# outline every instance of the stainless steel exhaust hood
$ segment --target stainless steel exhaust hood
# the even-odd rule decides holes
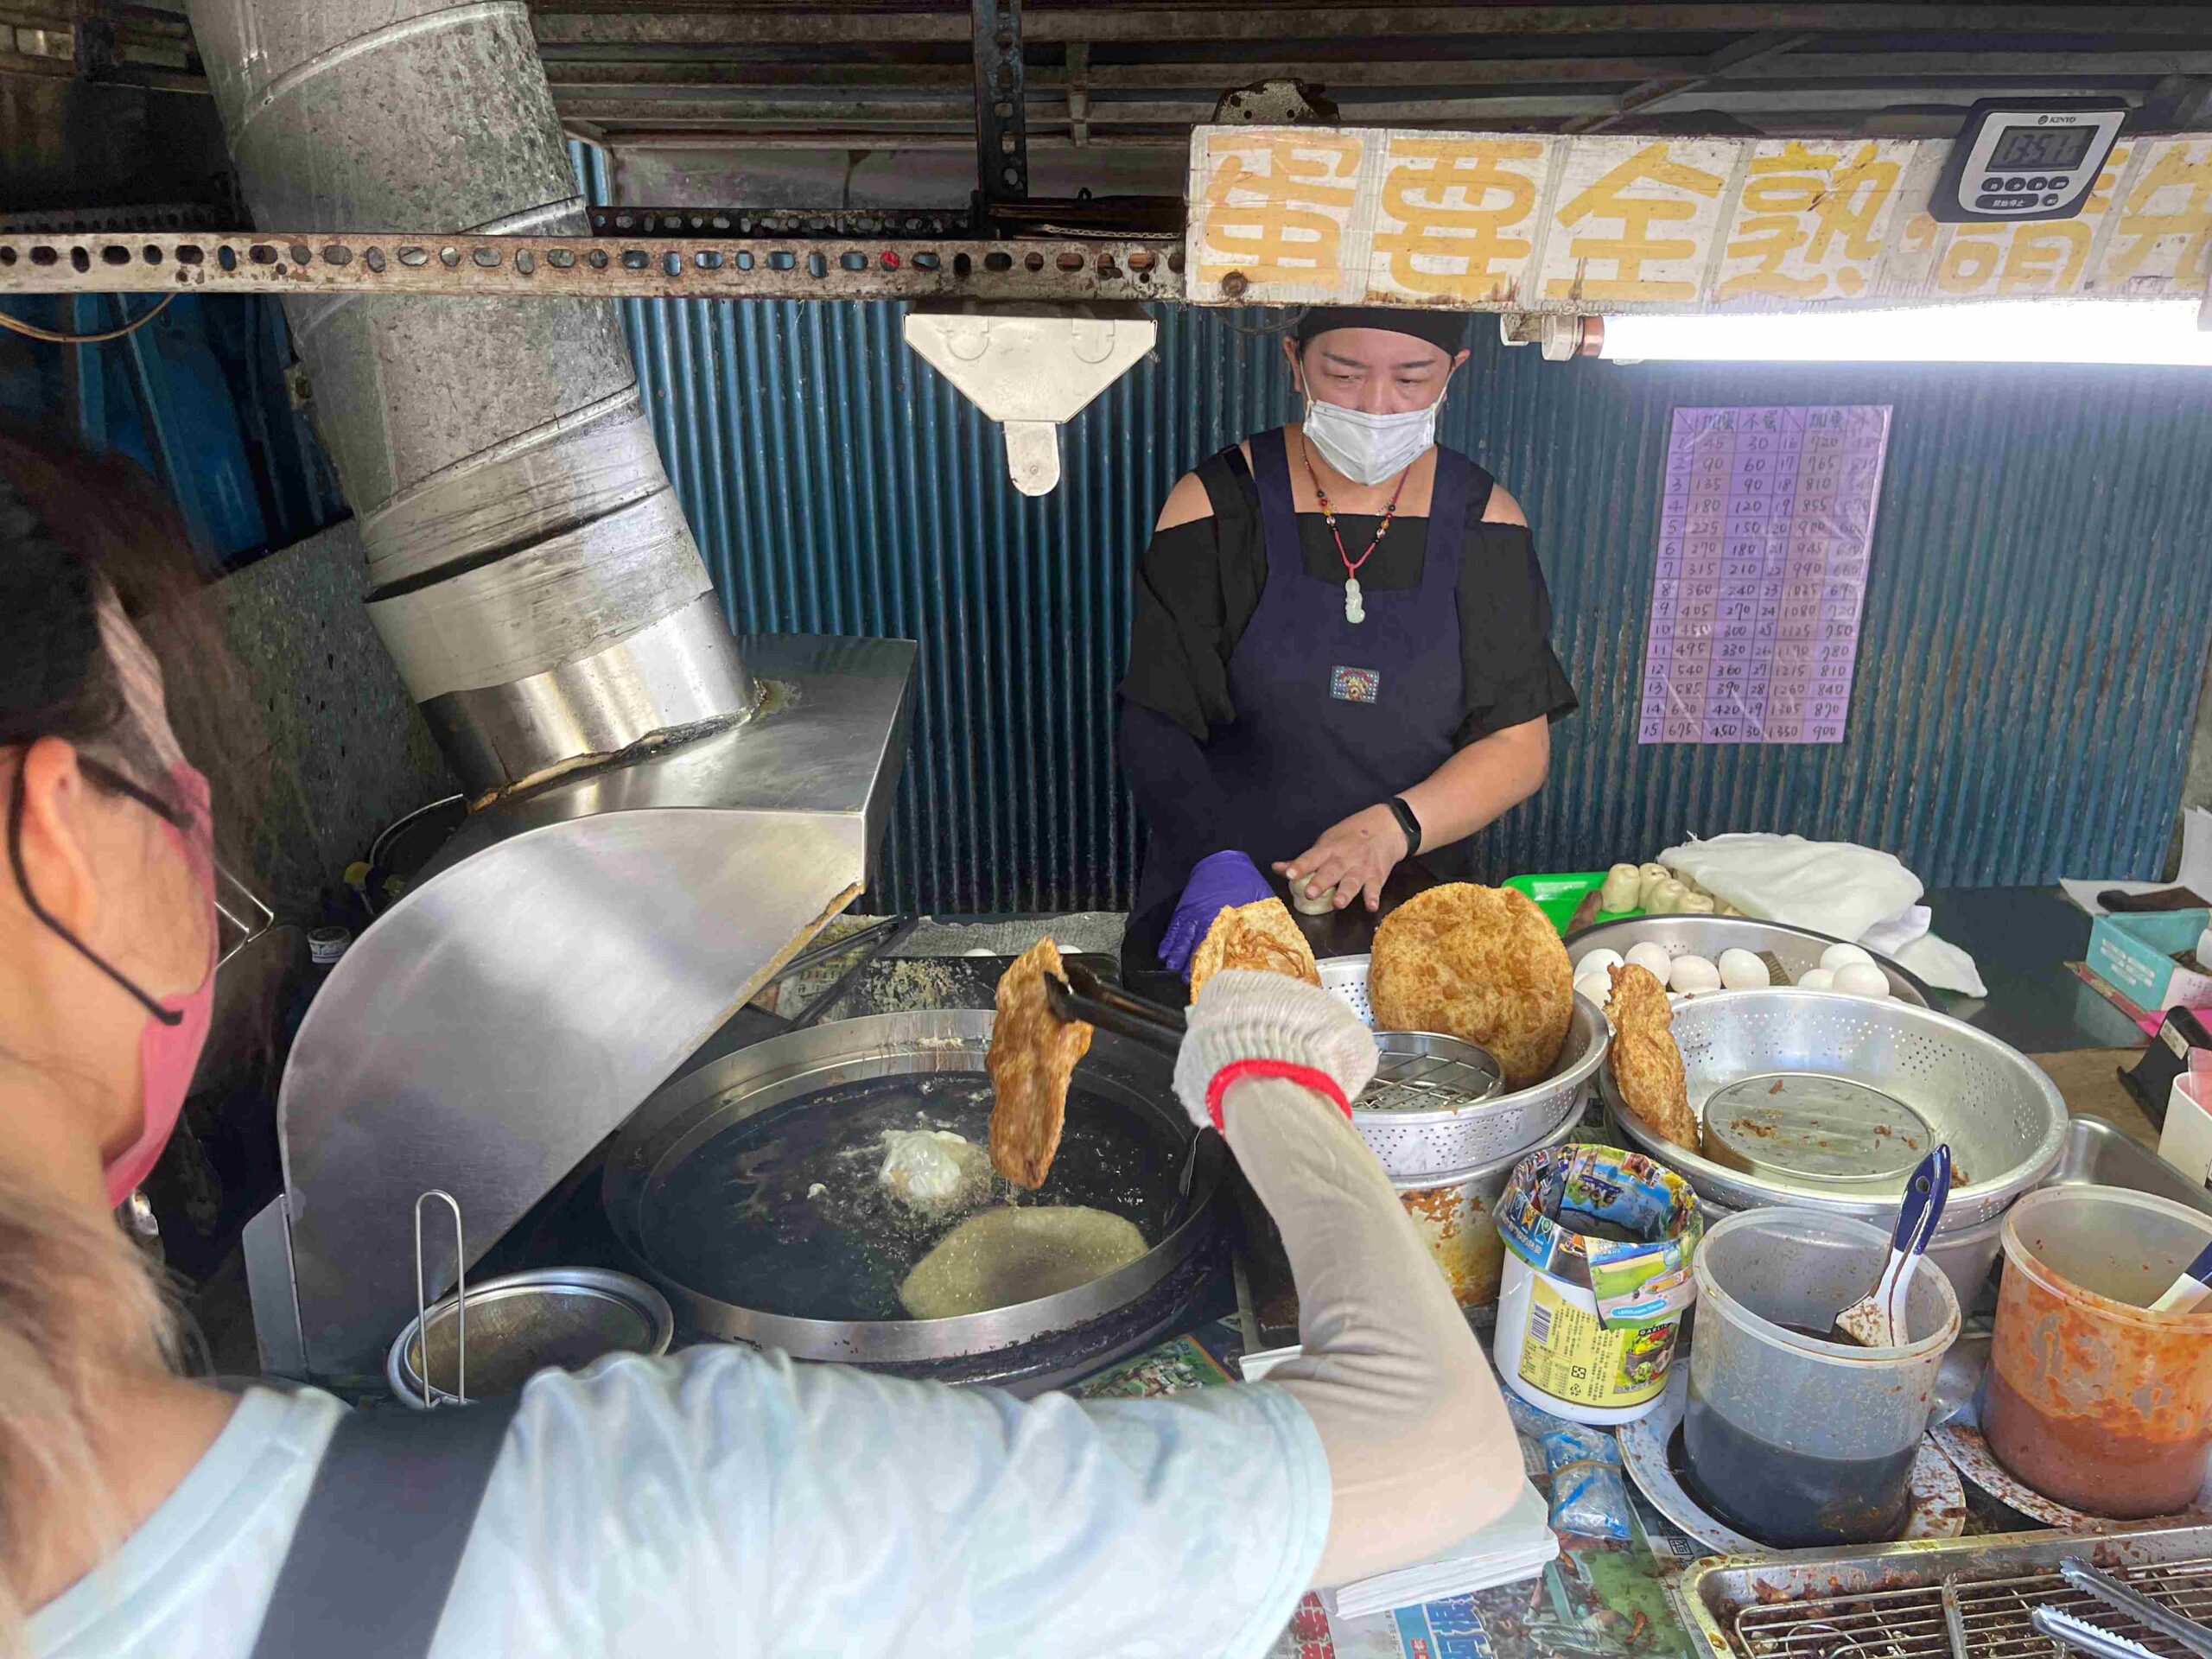
[[[419,1193],[442,1188],[460,1200],[473,1260],[575,1167],[860,888],[884,825],[904,744],[904,709],[916,650],[906,642],[777,636],[743,641],[765,695],[763,710],[748,722],[622,765],[579,774],[473,814],[429,875],[360,937],[320,991],[296,1039],[279,1098],[285,1194],[250,1224],[246,1261],[265,1370],[328,1380],[378,1375],[391,1338],[414,1313],[412,1209]],[[424,1241],[434,1290],[454,1279],[450,1238]]]
[[[248,1268],[265,1363],[289,1375],[369,1376],[413,1307],[412,1206],[433,1186],[459,1198],[474,1255],[569,1172],[865,881],[899,761],[914,647],[900,642],[733,638],[655,447],[614,312],[604,302],[301,296],[287,301],[295,342],[312,377],[314,416],[359,518],[372,582],[369,614],[477,808],[435,872],[366,931],[323,985],[296,1039],[279,1096],[285,1195],[248,1229]],[[304,230],[583,232],[588,226],[524,3],[512,0],[189,0],[189,14],[248,201],[261,223]],[[435,1288],[452,1282],[451,1241],[430,1247]]]

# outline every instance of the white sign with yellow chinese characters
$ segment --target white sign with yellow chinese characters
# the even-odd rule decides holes
[[[2077,218],[2046,223],[1938,224],[1925,210],[1950,140],[1573,137],[1317,128],[1205,127],[1193,133],[1185,252],[1191,298],[1198,302],[1429,304],[1479,309],[1596,314],[1631,310],[1790,309],[1827,304],[1896,304],[2002,297],[2202,298],[2212,271],[2212,135],[2125,139],[2116,145]]]

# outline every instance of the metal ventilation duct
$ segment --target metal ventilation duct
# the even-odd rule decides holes
[[[384,1348],[413,1310],[412,1208],[426,1188],[457,1196],[475,1258],[622,1121],[866,880],[900,762],[914,647],[899,641],[732,638],[657,453],[615,317],[604,302],[296,297],[287,302],[323,430],[365,533],[373,621],[479,807],[429,874],[357,942],[322,987],[292,1047],[277,1106],[286,1192],[248,1226],[245,1254],[264,1366],[283,1375],[373,1376]],[[524,4],[404,0],[193,0],[191,16],[251,207],[264,225],[312,230],[587,232]],[[430,1244],[430,1278],[452,1282],[451,1243]]]
[[[371,616],[470,794],[477,798],[668,733],[744,716],[754,693],[658,458],[614,315],[604,302],[300,298],[287,302],[296,341],[314,379],[315,418],[361,523],[371,567]],[[251,208],[262,225],[315,230],[588,233],[524,5],[424,0],[192,0],[191,20]]]

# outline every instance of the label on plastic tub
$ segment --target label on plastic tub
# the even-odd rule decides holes
[[[1517,1368],[1521,1379],[1544,1393],[1572,1403],[1608,1409],[1638,1405],[1656,1396],[1665,1387],[1679,1325],[1674,1319],[1637,1330],[1607,1330],[1594,1315],[1565,1297],[1541,1274],[1533,1279],[1527,1325]]]
[[[1688,1267],[1702,1230],[1696,1196],[1679,1175],[1641,1154],[1596,1145],[1578,1145],[1536,1153],[1515,1167],[1494,1213],[1498,1231],[1509,1248],[1532,1268],[1594,1294],[1598,1322],[1612,1330],[1638,1329],[1675,1318],[1694,1298]]]
[[[1609,1330],[1631,1330],[1673,1320],[1695,1300],[1695,1287],[1690,1272],[1675,1252],[1652,1252],[1632,1248],[1612,1258],[1602,1257],[1593,1249],[1589,1260],[1589,1274],[1601,1325]]]

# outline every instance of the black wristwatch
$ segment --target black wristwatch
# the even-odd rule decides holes
[[[1386,804],[1396,819],[1407,840],[1406,856],[1410,857],[1418,851],[1421,842],[1421,827],[1416,816],[1404,799],[1393,796]]]

